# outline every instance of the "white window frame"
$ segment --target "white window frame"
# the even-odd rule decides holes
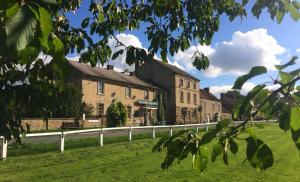
[[[150,98],[149,94],[150,94],[149,90],[144,90],[144,99],[149,100]]]
[[[131,98],[132,96],[132,88],[128,86],[125,86],[125,97],[127,98]],[[128,90],[129,95],[127,95],[127,88]]]
[[[100,95],[104,95],[105,85],[104,81],[100,80],[98,80],[97,85],[97,94]],[[100,83],[102,83],[102,92],[100,92]]]

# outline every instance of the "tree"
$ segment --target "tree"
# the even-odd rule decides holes
[[[164,95],[163,91],[160,91],[158,97],[157,96],[158,102],[158,106],[157,115],[157,119],[159,124],[162,124],[163,121],[165,121],[165,112],[164,107],[165,109],[164,100]]]
[[[115,99],[107,109],[106,115],[107,125],[109,127],[125,126],[126,125],[127,117],[127,113],[125,105],[121,102],[119,101],[115,101]]]
[[[290,61],[283,65],[276,65],[278,72],[278,78],[272,78],[267,82],[259,84],[255,87],[244,97],[240,101],[236,103],[238,107],[234,111],[235,116],[242,115],[245,121],[235,127],[230,125],[232,121],[228,120],[224,120],[217,123],[216,127],[203,135],[192,131],[183,131],[169,138],[162,138],[152,150],[157,151],[167,150],[167,155],[161,166],[162,168],[166,169],[171,166],[175,159],[179,161],[183,160],[191,153],[193,157],[193,166],[202,172],[207,168],[207,162],[209,158],[214,162],[218,156],[222,155],[224,164],[228,165],[228,158],[227,156],[229,152],[236,154],[239,148],[236,140],[242,140],[247,144],[246,153],[246,158],[252,167],[261,170],[265,170],[269,168],[273,165],[274,161],[273,153],[269,146],[256,136],[255,132],[252,127],[247,125],[258,113],[263,113],[268,118],[275,118],[279,121],[279,126],[282,130],[291,132],[292,138],[298,150],[300,150],[300,86],[295,85],[300,79],[300,69],[296,69],[289,71],[284,71],[288,67],[295,64],[297,57],[292,57]],[[257,76],[262,75],[267,73],[267,68],[260,66],[252,68],[249,73],[238,78],[234,84],[233,89],[240,90],[244,84],[250,79]],[[207,148],[207,144],[211,143],[215,138],[218,142],[212,146],[211,155]],[[279,85],[277,89],[273,90],[267,90],[267,85]]]
[[[91,103],[87,104],[84,102],[82,104],[82,114],[85,114],[87,118],[88,117],[91,117],[95,109],[93,105]]]

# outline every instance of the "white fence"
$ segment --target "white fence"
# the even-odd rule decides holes
[[[81,130],[54,132],[45,133],[41,133],[27,134],[25,138],[34,137],[54,136],[58,136],[60,140],[59,150],[62,154],[64,152],[64,148],[65,140],[66,136],[72,134],[89,133],[93,133],[98,132],[99,134],[99,146],[102,147],[103,145],[104,135],[103,131],[125,130],[128,130],[128,141],[131,142],[132,140],[132,136],[133,130],[146,129],[151,129],[152,131],[152,139],[156,138],[156,130],[159,129],[166,128],[164,129],[169,129],[169,135],[172,136],[173,134],[173,129],[176,128],[182,128],[185,130],[188,128],[195,128],[198,133],[200,127],[201,128],[206,128],[206,131],[208,131],[208,128],[217,124],[217,122],[212,123],[191,124],[181,125],[174,125],[152,126],[143,126],[125,127],[103,128],[89,129]],[[0,137],[1,141],[1,159],[6,159],[7,157],[8,145],[7,140],[4,139],[4,137]],[[267,121],[253,121],[253,123],[260,123],[265,122]],[[236,121],[235,124],[239,124],[243,121]]]

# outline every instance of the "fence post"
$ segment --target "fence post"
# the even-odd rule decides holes
[[[155,126],[153,126],[152,134],[152,138],[155,139],[156,135]]]
[[[64,139],[65,137],[63,132],[62,130],[60,137],[60,152],[63,153],[64,151]]]
[[[169,133],[171,137],[173,134],[173,132],[172,125],[171,125]]]
[[[197,134],[199,131],[199,126],[197,124],[196,129]]]
[[[207,117],[207,121],[206,125],[207,123],[206,128],[206,132],[208,132],[208,129],[209,125],[208,125],[210,122],[210,118],[208,114]]]
[[[132,128],[130,127],[128,132],[129,136],[129,142],[133,141],[132,140]]]
[[[4,160],[7,158],[7,144],[8,146],[7,141],[3,136],[2,140],[1,144],[2,142],[2,144],[1,159]]]
[[[184,123],[184,130],[186,130],[186,127]]]
[[[99,133],[99,146],[102,147],[103,145],[103,134],[102,127]]]

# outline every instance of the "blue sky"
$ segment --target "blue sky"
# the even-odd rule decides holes
[[[251,11],[251,5],[247,5],[248,16],[242,20],[238,18],[231,23],[225,15],[221,18],[219,31],[214,35],[211,46],[204,47],[199,48],[205,53],[207,53],[212,62],[212,66],[209,71],[203,72],[191,68],[191,53],[193,49],[192,47],[189,52],[180,53],[173,57],[169,56],[170,63],[176,65],[195,76],[201,80],[200,84],[201,88],[206,87],[211,87],[212,92],[216,95],[229,89],[239,75],[243,74],[253,66],[258,65],[263,65],[269,67],[269,75],[276,76],[271,66],[275,63],[288,61],[291,56],[300,54],[296,50],[300,48],[300,22],[293,21],[287,13],[284,18],[281,25],[271,19],[268,13],[264,11],[259,19],[252,16]],[[142,47],[147,48],[149,43],[143,29],[142,30],[126,31],[125,34],[119,35],[126,44],[135,44]],[[83,18],[86,17],[88,8],[87,4],[82,4],[81,8],[74,14],[68,14],[72,25],[79,26]],[[252,82],[243,88],[245,92],[252,88],[256,83],[268,78],[250,80]],[[117,67],[120,66],[120,69],[125,68],[124,59],[121,58],[112,63]],[[77,55],[70,55],[71,58]],[[299,67],[299,63],[295,66]]]

